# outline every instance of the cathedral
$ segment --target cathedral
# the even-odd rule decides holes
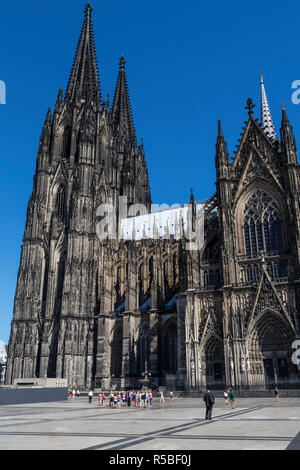
[[[142,378],[149,378],[151,385],[190,392],[208,388],[215,390],[230,386],[244,390],[299,387],[299,372],[293,360],[293,344],[299,336],[300,314],[300,171],[293,131],[283,104],[280,135],[276,134],[265,90],[264,80],[261,75],[261,117],[255,118],[253,101],[248,98],[245,113],[247,117],[234,157],[230,158],[219,120],[215,153],[216,191],[209,200],[197,204],[191,191],[187,206],[190,218],[185,207],[151,212],[152,202],[143,142],[137,142],[130,103],[124,56],[120,58],[118,75],[113,100],[102,100],[95,52],[92,21],[92,6],[88,3],[68,84],[64,94],[59,90],[54,110],[47,112],[40,139],[32,192],[28,205],[14,305],[6,368],[5,384],[12,384],[16,378],[49,377],[66,378],[70,387],[116,390],[138,387]],[[99,237],[97,227],[101,220],[98,207],[116,207],[119,231],[115,237]],[[198,230],[197,223],[202,227],[201,243],[194,249],[187,249],[187,224]],[[119,198],[126,198],[128,206],[146,207],[148,215],[137,212],[120,219]]]

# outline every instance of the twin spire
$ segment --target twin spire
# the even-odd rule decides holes
[[[66,92],[65,100],[74,102],[78,100],[88,102],[92,102],[100,106],[101,102],[100,84],[95,50],[93,30],[91,17],[92,11],[91,3],[87,3],[84,12],[84,20]],[[112,109],[112,118],[115,129],[123,144],[128,145],[136,144],[136,138],[131,109],[125,67],[125,58],[121,56],[119,66],[120,66],[114,98]],[[261,93],[261,128],[272,142],[278,140],[271,115],[264,85],[264,77],[260,71]]]
[[[78,101],[85,102],[92,102],[100,106],[101,102],[100,82],[99,77],[95,50],[93,30],[91,17],[92,11],[91,3],[87,3],[84,12],[84,20],[79,39],[75,56],[65,96],[65,100],[74,102]],[[126,59],[122,56],[119,63],[120,67],[114,98],[112,110],[112,119],[117,133],[121,139],[122,143],[128,145],[136,143],[136,138],[131,109],[125,68]]]
[[[83,100],[93,102],[99,104],[101,101],[99,77],[95,51],[93,30],[91,18],[92,8],[90,3],[88,3],[85,8],[84,12],[85,16],[75,56],[66,92],[65,99],[69,101]]]
[[[120,67],[117,82],[114,98],[113,104],[112,111],[113,122],[116,127],[118,134],[121,139],[122,143],[126,145],[136,143],[136,138],[131,109],[126,75],[125,68],[125,57],[121,56],[119,64]]]

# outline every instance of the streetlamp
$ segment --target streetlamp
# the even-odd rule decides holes
[[[151,374],[152,373],[148,371],[147,366],[147,361],[146,359],[145,366],[145,371],[142,373],[143,379],[141,379],[138,381],[142,384],[146,384],[148,385],[150,381]]]
[[[115,376],[113,373],[110,377],[109,386],[109,397],[108,397],[110,401],[111,389],[111,384],[112,380]]]

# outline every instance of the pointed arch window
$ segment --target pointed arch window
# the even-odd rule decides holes
[[[139,265],[138,272],[138,278],[139,296],[139,305],[142,305],[144,300],[144,263],[142,263]]]
[[[111,375],[114,375],[116,377],[120,377],[122,372],[122,355],[123,333],[123,327],[121,323],[117,323],[113,332],[113,336],[111,344]]]
[[[63,186],[60,186],[57,191],[56,200],[56,207],[57,217],[59,222],[63,222],[65,217],[65,190]]]
[[[171,320],[167,324],[164,328],[162,337],[162,341],[163,351],[162,350],[163,358],[162,362],[163,370],[167,373],[175,374],[177,369],[177,326],[176,322]]]
[[[277,202],[268,192],[258,189],[252,193],[245,205],[243,213],[243,222],[245,249],[247,255],[258,255],[262,250],[265,252],[276,252],[279,254],[283,253],[284,248],[283,243],[282,228],[281,224],[279,207]]]
[[[151,287],[153,280],[153,256],[151,256],[149,260],[149,286],[151,289]]]

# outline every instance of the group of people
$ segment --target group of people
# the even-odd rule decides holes
[[[146,389],[144,390],[134,390],[111,393],[108,397],[108,407],[118,408],[134,406],[143,409],[152,407],[153,396],[152,389]],[[205,420],[212,420],[212,411],[215,400],[213,393],[208,389],[204,395],[203,400],[206,406]],[[232,409],[235,409],[235,393],[231,387],[230,387],[224,391],[224,397],[225,405],[230,404]],[[75,399],[80,397],[80,391],[74,388],[69,391],[69,397]],[[106,398],[105,392],[100,392],[98,396],[99,406],[104,406]],[[161,404],[165,401],[163,389],[158,389],[157,394]],[[89,403],[91,404],[94,394],[91,388],[88,394]],[[276,386],[274,394],[277,401],[279,398],[279,392]],[[172,391],[170,393],[170,400],[173,401],[175,397]]]
[[[132,406],[137,407],[141,409],[150,408],[152,405],[153,396],[152,389],[146,389],[144,390],[132,390],[124,392],[112,393],[109,398],[109,406],[116,408],[128,407]]]
[[[74,389],[70,389],[69,392],[69,397],[74,399],[77,398],[77,400],[80,396],[80,392],[79,389],[72,388]]]
[[[153,395],[151,389],[146,389],[148,390],[136,391],[134,390],[118,392],[108,394],[108,397],[106,397],[105,393],[100,391],[98,395],[98,402],[99,406],[104,406],[107,401],[109,407],[116,408],[121,408],[133,406],[143,409],[147,407],[150,408],[152,405]],[[91,404],[94,394],[91,388],[88,394],[89,403]]]
[[[235,407],[235,394],[231,387],[230,389],[225,390],[224,393],[224,397],[225,405],[228,405],[228,399],[231,405],[231,408],[234,409]]]
[[[145,389],[143,390],[134,390],[110,393],[106,396],[104,392],[100,391],[98,395],[98,403],[100,407],[104,406],[106,402],[109,407],[116,408],[121,408],[133,406],[141,409],[150,408],[152,405],[153,398],[153,394],[152,389]],[[161,389],[157,389],[157,395],[160,403],[165,403],[164,391]],[[79,390],[74,389],[69,391],[69,396],[73,398],[77,397],[78,399],[80,394]],[[91,388],[88,393],[88,397],[89,403],[92,403],[94,393]],[[170,391],[170,400],[172,401],[175,399],[174,392]]]

